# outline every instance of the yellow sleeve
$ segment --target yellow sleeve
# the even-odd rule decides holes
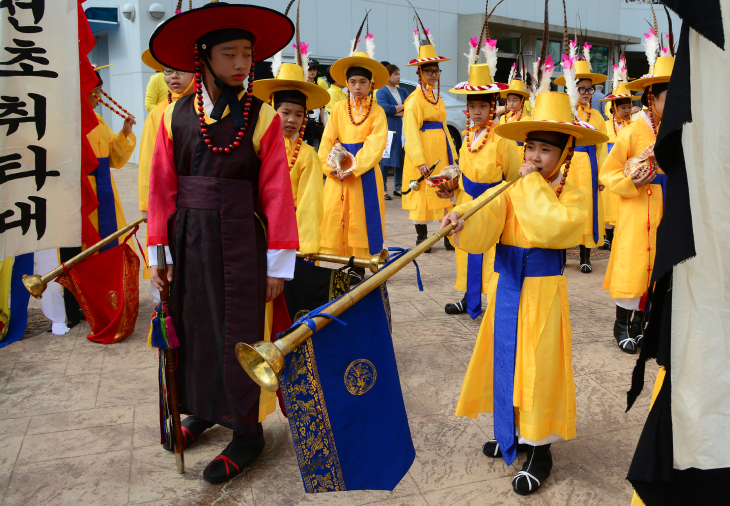
[[[146,88],[145,105],[146,110],[150,112],[162,101],[167,97],[168,89],[164,79],[164,74],[161,72],[156,72],[150,79]]]
[[[497,169],[501,171],[507,181],[510,181],[519,175],[519,168],[521,167],[522,163],[519,150],[515,142],[504,138],[501,138],[498,143],[496,154],[496,163]]]
[[[327,83],[324,79],[320,77],[320,78],[317,79],[317,85],[326,90],[330,89],[329,88],[329,86]]]
[[[322,171],[325,176],[331,176],[331,168],[327,163],[327,158],[331,151],[337,138],[337,124],[338,114],[336,108],[325,126],[318,151],[318,155],[320,160],[320,164]],[[340,103],[334,105],[336,106]]]
[[[423,123],[423,112],[419,104],[416,96],[406,100],[404,109],[403,124],[403,129],[405,137],[405,147],[406,155],[415,167],[426,164],[426,161],[421,140],[420,129]]]
[[[374,104],[371,111],[376,115],[372,124],[372,129],[366,139],[363,146],[358,152],[356,156],[357,165],[353,173],[354,176],[359,177],[366,172],[376,167],[381,160],[386,146],[388,132],[387,117],[383,108]]]
[[[455,235],[452,239],[455,246],[469,253],[476,254],[486,253],[499,240],[504,227],[508,203],[506,192],[493,200],[464,222],[464,229]],[[501,188],[507,183],[503,183],[486,191],[479,197],[452,209],[463,216],[466,212],[476,206]]]
[[[109,138],[109,163],[111,168],[121,169],[131,157],[136,145],[136,137],[132,131],[127,137],[121,131],[116,135],[103,119],[99,116],[99,127],[106,129],[106,134],[103,138]]]
[[[148,211],[148,202],[150,173],[156,138],[159,130],[160,118],[159,108],[154,108],[148,115],[145,121],[140,142],[140,151],[138,181],[138,191],[139,207],[140,211]]]
[[[623,172],[626,162],[630,157],[631,143],[633,135],[627,134],[618,136],[611,151],[607,156],[605,161],[601,167],[599,173],[599,180],[612,192],[624,198],[632,198],[638,196],[638,192],[630,177],[623,176]]]
[[[451,135],[446,124],[447,123],[443,123],[444,132],[452,154],[454,163],[456,163],[459,157],[459,153],[455,148],[455,146]]]
[[[510,198],[521,229],[530,244],[534,247],[554,249],[563,249],[575,246],[581,243],[584,229],[588,214],[587,202],[583,192],[566,184],[559,200],[556,194],[547,181],[539,173],[531,173],[517,182],[510,192]]]
[[[306,254],[319,252],[320,246],[320,227],[323,215],[323,191],[321,162],[315,150],[310,149],[298,181],[296,201],[297,203],[296,214],[299,236],[299,250]]]

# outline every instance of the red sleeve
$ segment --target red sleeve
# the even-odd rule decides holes
[[[281,131],[281,121],[279,115],[275,115],[261,139],[259,156],[261,164],[259,179],[259,209],[265,215],[268,225],[267,237],[268,241],[268,249],[298,249],[299,245],[296,217],[290,177],[284,141]]]
[[[157,137],[151,164],[148,209],[148,245],[154,245],[161,244],[168,245],[167,230],[167,222],[170,215],[175,211],[178,186],[178,177],[176,168],[174,164],[174,145],[168,134],[163,115]]]

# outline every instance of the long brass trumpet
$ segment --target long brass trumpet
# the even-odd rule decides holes
[[[347,265],[351,264],[356,267],[368,268],[373,274],[378,272],[383,267],[388,256],[388,251],[385,249],[378,254],[374,255],[370,258],[351,257],[338,255],[324,254],[314,254],[308,255],[297,251],[296,256],[300,258],[304,258],[308,256],[316,261],[320,261],[336,263]]]
[[[274,343],[262,341],[252,344],[238,343],[235,348],[239,363],[253,380],[264,389],[274,392],[279,388],[279,376],[285,365],[285,356],[311,336],[314,332],[306,325],[301,325]],[[379,286],[448,234],[454,227],[449,224],[441,230],[361,283],[328,306],[327,313],[337,317]],[[519,176],[508,183],[460,217],[464,220],[468,219],[517,181]],[[314,319],[317,332],[332,320],[317,315]]]
[[[79,254],[64,263],[67,268],[80,262],[98,251],[107,244],[128,232],[145,221],[145,217],[140,217],[121,229],[108,236]],[[48,284],[64,272],[64,266],[59,266],[43,276],[35,275],[23,275],[22,280],[25,287],[33,297],[40,299]]]

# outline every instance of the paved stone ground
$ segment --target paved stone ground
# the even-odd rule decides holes
[[[104,346],[87,341],[88,326],[84,323],[65,336],[45,334],[0,349],[0,498],[3,506],[27,504],[155,504],[280,505],[311,504],[356,505],[365,504],[400,505],[606,505],[629,506],[632,488],[624,479],[649,407],[650,387],[629,413],[624,413],[630,374],[635,358],[618,351],[612,337],[613,303],[601,286],[608,260],[595,261],[592,275],[581,275],[574,260],[567,267],[573,334],[573,360],[577,393],[577,439],[553,445],[554,470],[537,495],[522,498],[511,491],[510,480],[522,466],[524,456],[511,466],[482,456],[481,445],[492,436],[492,415],[481,415],[478,420],[454,417],[454,409],[480,322],[466,316],[446,316],[442,306],[462,296],[452,288],[456,272],[452,254],[439,245],[419,259],[425,292],[417,291],[414,267],[405,268],[389,282],[393,319],[393,338],[409,421],[418,457],[409,472],[393,492],[350,492],[309,495],[304,493],[286,421],[278,411],[265,422],[266,449],[241,476],[224,485],[208,485],[201,477],[204,468],[230,441],[230,431],[219,427],[209,430],[186,453],[186,474],[177,475],[173,457],[159,446],[156,353],[144,345],[153,304],[145,281],[141,282],[140,315],[134,335],[119,344]],[[412,246],[416,235],[398,198],[386,203],[386,235],[388,245]],[[128,220],[137,217],[137,166],[130,165],[114,173]],[[647,384],[652,385],[657,369],[653,365],[647,371]]]

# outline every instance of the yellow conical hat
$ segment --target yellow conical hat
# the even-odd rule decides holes
[[[509,89],[502,91],[501,96],[502,98],[506,98],[510,94],[520,95],[525,98],[530,97],[530,92],[526,90],[523,82],[519,79],[513,79],[509,84]]]
[[[661,56],[656,58],[656,61],[649,73],[630,83],[625,88],[630,91],[644,91],[645,88],[653,84],[664,83],[669,83],[674,64],[674,57],[670,56]]]
[[[628,84],[624,82],[619,82],[617,87],[613,91],[609,96],[599,100],[602,102],[606,102],[624,99],[637,100],[641,98],[638,96],[632,96],[630,91],[628,89]]]
[[[593,85],[601,83],[607,80],[607,76],[602,74],[590,72],[590,62],[583,60],[575,61],[576,76],[576,80],[590,79]],[[559,86],[565,86],[565,76],[562,75],[555,79],[555,84]]]
[[[276,78],[270,79],[257,80],[253,89],[254,96],[268,103],[274,93],[280,91],[293,90],[302,92],[306,97],[306,104],[307,110],[315,110],[323,107],[328,104],[330,97],[328,92],[316,84],[307,82],[304,77],[304,70],[298,64],[292,63],[282,63]]]
[[[455,94],[469,95],[480,94],[498,93],[509,88],[505,83],[494,82],[492,79],[489,66],[485,63],[483,64],[471,64],[469,71],[469,80],[458,84],[448,92]]]
[[[563,133],[575,137],[577,146],[595,145],[608,141],[608,137],[598,131],[588,123],[576,120],[571,109],[570,100],[568,94],[557,92],[544,92],[537,95],[531,117],[518,122],[505,123],[496,127],[494,131],[496,135],[519,142],[525,142],[528,134],[534,131],[551,131]]]
[[[405,66],[420,66],[426,64],[432,64],[451,60],[451,58],[440,56],[436,53],[435,47],[431,44],[429,44],[420,46],[418,53],[418,57],[409,61]]]
[[[150,50],[146,49],[142,55],[142,61],[149,67],[154,70],[159,72],[163,70],[163,65],[156,60],[154,58],[151,54]]]
[[[388,83],[390,76],[386,68],[379,62],[369,56],[368,53],[357,51],[348,57],[342,58],[334,62],[330,68],[330,75],[340,86],[347,87],[347,79],[346,74],[348,69],[352,67],[361,67],[369,70],[372,74],[372,80],[374,89],[380,89]]]

